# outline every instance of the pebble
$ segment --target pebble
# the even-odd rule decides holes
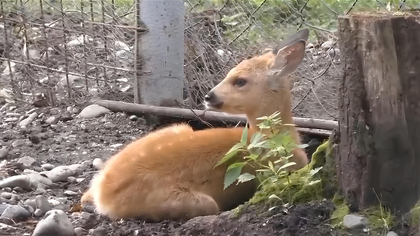
[[[42,164],[41,166],[43,170],[47,171],[52,170],[55,166],[51,164],[47,163],[46,164]]]
[[[22,189],[22,190],[26,190],[30,191],[38,188],[40,184],[45,185],[51,185],[52,181],[38,173],[29,173],[31,174],[22,175],[18,175],[9,177],[0,181],[0,188],[11,187],[9,188],[14,188],[15,192],[20,190],[15,188],[18,187]]]
[[[12,176],[2,180],[1,182],[0,180],[0,188],[9,187],[13,188],[17,187],[17,186],[27,190],[32,190],[31,186],[30,185],[30,180],[28,176],[26,175],[15,175],[17,176]]]
[[[37,208],[36,205],[35,199],[27,199],[24,203],[24,205],[30,206],[35,209]]]
[[[92,236],[106,236],[107,234],[106,229],[101,227],[97,227],[99,228],[89,230],[89,234]]]
[[[17,186],[13,188],[13,191],[19,193],[23,193],[25,190],[19,186]]]
[[[69,183],[77,183],[77,181],[76,177],[72,176],[69,176],[67,180]]]
[[[68,196],[72,196],[79,195],[77,192],[69,190],[65,190],[67,191],[64,191],[64,194]]]
[[[38,114],[35,112],[33,112],[33,113],[29,115],[26,119],[22,120],[19,124],[20,127],[25,127],[32,123],[35,118],[36,118]]]
[[[74,236],[74,228],[68,217],[63,210],[50,210],[45,214],[46,218],[40,221],[37,225],[32,235],[35,236],[45,236],[49,235],[62,236]]]
[[[365,217],[350,214],[343,217],[343,225],[347,228],[353,229],[358,228],[362,228],[368,225],[368,219]]]
[[[324,42],[321,46],[323,49],[327,49],[333,47],[334,46],[334,42],[332,41],[328,41]]]
[[[34,212],[34,216],[39,217],[40,217],[45,213],[40,209],[36,209]]]
[[[23,206],[31,215],[35,212],[34,208],[28,205],[23,205]]]
[[[136,115],[132,115],[128,118],[132,121],[134,121],[138,120],[138,117]]]
[[[26,142],[26,140],[24,139],[18,139],[12,142],[12,147],[16,148],[17,147],[24,145]]]
[[[81,236],[83,234],[84,230],[84,229],[80,227],[76,227],[75,229],[74,227],[74,232],[76,236]]]
[[[46,197],[42,195],[37,195],[35,199],[36,209],[38,209],[42,210],[43,213],[47,212],[53,208],[49,202],[48,201]]]
[[[12,190],[12,188],[8,187],[6,187],[2,189],[3,191],[7,192],[11,192]]]
[[[0,216],[1,216],[7,207],[11,205],[7,204],[0,204]]]
[[[398,236],[398,234],[393,231],[389,231],[386,235],[387,236]]]
[[[110,112],[110,110],[104,107],[100,106],[96,104],[91,104],[83,109],[79,114],[78,116],[82,118],[90,118],[97,117]]]
[[[4,115],[9,116],[18,117],[21,115],[18,113],[7,113]]]
[[[57,118],[54,116],[53,116],[49,117],[49,118],[45,120],[45,123],[49,124],[53,124],[57,123]]]
[[[10,219],[14,221],[23,221],[27,220],[30,216],[30,214],[26,209],[21,206],[17,205],[9,205],[0,216],[0,219]]]
[[[13,195],[12,193],[8,192],[2,192],[0,196],[3,198],[7,199],[11,199]]]
[[[29,156],[25,156],[21,158],[16,162],[19,163],[24,164],[26,166],[30,166],[37,161],[33,158]]]
[[[83,170],[85,167],[81,164],[72,164],[74,165],[66,166],[58,166],[48,171],[45,171],[41,172],[41,174],[45,174],[51,181],[55,183],[56,182],[67,181],[68,177],[71,176],[72,176],[79,172],[83,171]]]
[[[3,160],[7,158],[9,150],[7,149],[9,148],[3,147],[4,148],[0,149],[0,160]]]
[[[104,165],[103,161],[99,158],[95,158],[92,163],[92,166],[97,170],[101,170],[104,166]]]
[[[7,118],[3,121],[6,122],[15,122],[19,120],[19,118],[15,117],[11,117]]]

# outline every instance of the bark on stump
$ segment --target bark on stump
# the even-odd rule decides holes
[[[344,195],[354,211],[361,210],[374,204],[381,203],[400,213],[409,211],[419,199],[420,144],[420,15],[417,11],[398,15],[393,15],[389,13],[363,13],[350,15],[339,18],[339,38],[342,61],[344,67],[343,79],[340,87],[339,104],[340,113],[339,128],[339,142],[336,160],[339,182]]]

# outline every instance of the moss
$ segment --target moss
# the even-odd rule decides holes
[[[332,201],[333,201],[334,205],[335,205],[335,209],[331,214],[330,218],[332,222],[332,226],[335,228],[343,228],[343,220],[344,216],[350,213],[349,207],[344,198],[341,194],[337,193],[336,193]]]
[[[415,206],[414,206],[410,212],[411,215],[409,221],[410,226],[419,226],[420,224],[420,201],[418,202],[417,202]]]
[[[393,225],[394,218],[390,210],[386,209],[384,206],[380,205],[376,205],[368,208],[361,213],[363,215],[368,218],[370,227],[372,232],[381,234],[385,232],[385,233],[388,232]]]

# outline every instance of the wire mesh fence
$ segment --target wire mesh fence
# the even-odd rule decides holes
[[[369,1],[347,0],[316,0],[247,0],[243,1],[227,0],[212,0],[208,1],[196,0],[186,0],[187,7],[185,36],[186,56],[185,71],[193,106],[200,106],[203,97],[209,89],[219,82],[233,66],[242,60],[261,52],[267,47],[275,47],[278,42],[302,28],[309,28],[311,33],[304,61],[298,69],[294,80],[292,80],[293,108],[295,115],[328,119],[335,119],[339,116],[336,101],[341,74],[340,54],[335,33],[337,29],[337,17],[355,11],[370,11],[374,10],[389,11],[396,11],[420,8],[420,4],[416,1],[385,1],[375,0]]]
[[[2,86],[9,85],[13,92],[15,98],[24,100],[31,99],[45,100],[52,104],[62,100],[82,101],[89,95],[111,91],[125,92],[130,88],[129,83],[136,69],[133,63],[134,56],[133,51],[135,36],[135,15],[135,1],[95,1],[91,0],[73,1],[64,0],[38,1],[21,1],[1,1],[2,33],[0,37],[2,68]]]
[[[45,101],[51,105],[65,101],[83,102],[94,96],[103,96],[132,102],[133,98],[133,79],[140,68],[136,64],[136,39],[146,30],[136,27],[136,0],[1,0],[0,18],[0,84],[3,94],[12,94],[13,98],[25,101]],[[205,94],[222,79],[230,69],[242,60],[261,52],[264,48],[272,46],[300,28],[309,28],[311,32],[305,60],[298,70],[296,78],[293,82],[294,104],[295,113],[299,116],[312,110],[312,116],[320,118],[336,118],[337,114],[335,101],[340,73],[339,51],[334,33],[337,29],[336,17],[360,10],[379,10],[396,11],[416,8],[420,8],[420,4],[415,0],[397,1],[374,0],[370,1],[344,0],[244,0],[185,0],[185,57],[184,61],[186,106],[192,108],[202,108],[201,103]]]

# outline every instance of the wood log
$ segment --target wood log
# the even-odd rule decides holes
[[[336,160],[339,183],[346,199],[351,205],[351,210],[361,210],[379,202],[388,207],[396,213],[404,213],[411,209],[419,199],[420,140],[420,16],[415,13],[407,13],[396,15],[389,13],[361,13],[339,17],[339,40],[341,55],[344,71],[339,94],[339,141]]]
[[[206,121],[221,121],[238,123],[236,122],[246,122],[246,115],[233,115],[222,112],[198,110],[194,110],[172,107],[163,107],[115,101],[107,100],[97,100],[93,102],[107,108],[115,112],[127,112],[135,114],[147,114],[161,116],[177,117],[186,119],[195,120],[199,119],[197,116]],[[307,118],[299,118],[295,117],[294,121],[300,132],[314,134],[324,136],[329,136],[332,130],[338,128],[338,123],[335,121]]]

